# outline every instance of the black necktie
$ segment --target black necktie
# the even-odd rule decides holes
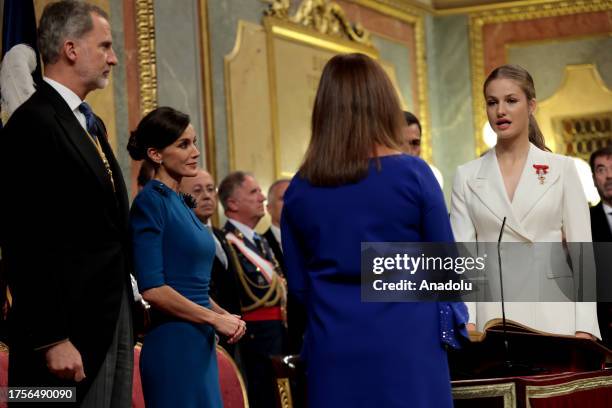
[[[96,138],[97,136],[98,129],[96,116],[94,114],[89,104],[82,102],[78,108],[81,113],[85,116],[87,132],[93,137]]]

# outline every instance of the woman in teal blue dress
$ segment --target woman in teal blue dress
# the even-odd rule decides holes
[[[361,301],[361,242],[453,242],[453,237],[447,211],[439,185],[429,167],[423,160],[400,153],[403,118],[394,89],[381,67],[367,56],[360,54],[334,56],[324,68],[313,109],[311,141],[302,166],[285,193],[282,217],[282,242],[289,292],[305,304],[308,318],[302,354],[307,366],[308,405],[313,408],[341,407],[364,408],[452,408],[451,385],[446,353],[446,346],[458,346],[460,334],[466,336],[467,311],[463,303],[414,302],[410,303],[366,302]]]
[[[215,346],[215,332],[228,337],[230,343],[234,343],[244,334],[246,325],[239,317],[228,313],[217,305],[208,295],[212,263],[215,255],[215,243],[210,233],[193,214],[189,197],[179,194],[178,187],[182,177],[196,176],[199,153],[195,143],[195,133],[188,116],[171,108],[161,107],[144,117],[131,137],[127,149],[134,160],[148,160],[155,168],[155,176],[135,198],[130,214],[130,223],[134,254],[134,267],[142,297],[152,305],[152,325],[143,342],[140,363],[144,397],[147,407],[222,407],[219,385]]]

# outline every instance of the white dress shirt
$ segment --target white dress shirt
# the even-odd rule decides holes
[[[69,107],[72,111],[78,121],[85,131],[87,131],[86,119],[84,114],[78,110],[79,105],[83,102],[78,95],[64,85],[54,80],[47,77],[43,77],[42,79],[55,89],[65,101]]]
[[[252,244],[256,245],[254,241],[254,237],[255,231],[251,228],[240,222],[230,218],[228,220],[242,233],[245,238],[249,240]]]

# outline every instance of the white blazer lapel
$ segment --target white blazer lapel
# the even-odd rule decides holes
[[[560,168],[561,164],[554,160],[554,156],[543,151],[531,144],[527,160],[513,199],[512,206],[518,221],[522,223],[537,203],[545,194],[559,179],[561,172]],[[548,166],[546,170],[541,169],[539,175],[534,165],[539,166]]]
[[[516,233],[522,236],[527,240],[531,241],[530,237],[515,216],[513,209],[506,192],[494,149],[491,149],[484,157],[480,168],[474,179],[467,180],[467,183],[471,190],[478,198],[500,221],[500,226],[505,216],[506,218],[506,228],[511,228]]]

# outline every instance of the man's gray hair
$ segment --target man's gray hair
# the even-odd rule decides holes
[[[228,201],[232,196],[236,188],[241,186],[245,180],[247,176],[254,177],[251,173],[240,171],[236,171],[229,174],[223,179],[219,185],[218,190],[218,197],[225,211],[227,211],[228,205]]]
[[[41,17],[38,30],[38,43],[41,56],[44,64],[52,64],[58,61],[63,43],[67,39],[79,39],[93,28],[93,21],[90,14],[94,13],[108,20],[109,20],[107,13],[99,7],[82,1],[66,0],[48,4],[45,8]]]

